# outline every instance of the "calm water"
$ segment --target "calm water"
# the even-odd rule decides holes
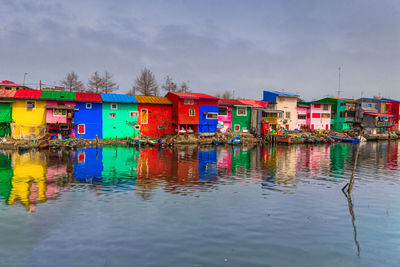
[[[0,266],[294,266],[400,266],[400,196],[399,143],[367,143],[361,147],[352,199],[347,199],[341,189],[351,175],[355,150],[352,145],[339,144],[318,146],[268,147],[239,148],[235,147],[164,149],[109,148],[80,150],[76,152],[10,154],[0,153]]]

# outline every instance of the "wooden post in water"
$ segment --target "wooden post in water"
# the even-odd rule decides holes
[[[358,144],[354,160],[352,174],[350,178],[349,184],[348,182],[342,189],[343,192],[345,192],[347,186],[347,193],[350,197],[354,184],[354,177],[357,166],[358,158],[359,156],[360,144]]]

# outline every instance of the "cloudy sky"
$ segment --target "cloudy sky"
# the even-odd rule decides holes
[[[20,0],[0,0],[1,19],[0,24],[0,80],[7,79],[20,83],[27,71],[26,83],[36,87],[40,79],[45,84],[56,85],[69,71],[75,71],[84,83],[94,71],[109,70],[119,84],[121,93],[127,92],[142,68],[149,67],[154,73],[160,85],[168,74],[177,82],[188,81],[192,91],[214,93],[234,90],[236,97],[260,99],[263,89],[283,90],[300,94],[309,100],[328,95],[335,95],[338,88],[338,66],[342,67],[342,96],[353,97],[381,95],[400,99],[400,1],[338,0],[267,1],[201,0],[196,1],[170,0],[151,1],[109,0],[28,1]]]

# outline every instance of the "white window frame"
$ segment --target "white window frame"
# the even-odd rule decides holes
[[[87,108],[85,109],[92,109],[92,105],[93,107],[92,103],[86,103],[85,107]]]
[[[132,118],[138,118],[138,111],[130,111],[129,113],[129,117]],[[133,114],[137,114],[135,116],[131,115]]]
[[[80,135],[86,134],[86,125],[84,124],[78,124],[77,132],[79,136]],[[82,125],[84,126],[84,132],[83,133],[79,133],[79,126],[83,126]]]
[[[109,118],[116,118],[116,113],[109,113]]]
[[[208,112],[206,115],[206,119],[218,119],[218,113],[212,112]],[[208,115],[210,114],[217,115],[216,118],[209,118]]]
[[[140,122],[142,124],[148,124],[149,114],[148,109],[141,109],[141,113]],[[143,110],[146,110],[147,114],[147,119],[145,123],[142,122],[142,118]]]
[[[237,116],[247,116],[247,107],[237,107]],[[245,113],[243,114],[239,114],[239,109],[244,109],[245,111]]]
[[[118,108],[118,104],[116,103],[111,103],[110,105],[110,109],[115,110],[119,109]],[[115,105],[115,108],[112,106]]]
[[[194,105],[194,99],[184,99],[184,105]]]
[[[29,110],[36,109],[36,100],[26,100],[26,104],[25,102],[26,106],[25,104],[26,109],[31,109]],[[29,108],[27,107],[28,103],[28,102],[32,102],[34,105],[34,107],[33,108]]]
[[[189,111],[189,116],[196,116],[196,109],[192,108],[190,108]],[[193,114],[191,114],[191,111],[193,111]]]

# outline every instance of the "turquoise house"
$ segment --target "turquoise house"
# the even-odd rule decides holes
[[[102,128],[103,134],[103,139],[112,139],[133,138],[139,136],[140,132],[140,125],[138,125],[138,102],[135,97],[131,95],[109,94],[101,94],[103,102],[102,109],[102,120],[103,124]]]

